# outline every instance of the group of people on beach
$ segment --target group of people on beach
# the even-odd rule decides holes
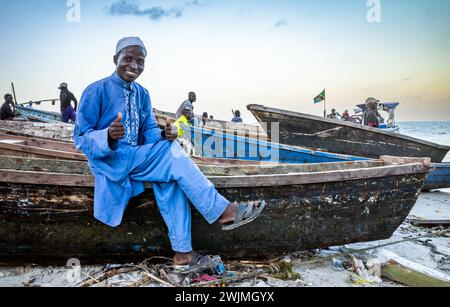
[[[201,120],[198,120],[194,115],[194,104],[197,100],[197,96],[195,92],[190,92],[187,100],[182,103],[178,109],[175,116],[176,116],[177,120],[175,123],[180,132],[180,136],[184,135],[184,131],[183,127],[188,125],[195,126],[214,126],[214,117],[206,112],[202,114]],[[233,117],[231,120],[232,123],[243,123],[241,116],[241,111],[237,110],[233,112]]]
[[[350,110],[345,110],[343,114],[342,115],[335,110],[337,109],[332,109],[331,113],[328,116],[327,114],[327,118],[332,119],[338,119],[344,121],[356,123],[361,123],[361,120],[356,116],[350,116],[349,111]]]
[[[331,113],[326,118],[333,119],[338,119],[343,121],[362,124],[370,127],[379,128],[380,124],[384,123],[384,118],[380,114],[378,110],[379,106],[380,100],[370,97],[365,101],[366,109],[361,117],[355,114],[351,117],[347,109],[342,115],[337,112],[336,109],[332,109]],[[383,110],[387,112],[389,117],[387,123],[388,127],[392,127],[395,122],[394,116],[395,111],[384,106]]]
[[[67,83],[61,83],[58,88],[60,91],[60,106],[61,118],[62,122],[67,123],[71,122],[75,124],[76,118],[76,111],[78,102],[74,94],[68,90],[68,86]],[[13,120],[16,116],[16,103],[13,99],[13,95],[7,93],[4,97],[5,101],[1,107],[0,112],[0,120]],[[33,108],[33,103],[31,100],[26,107],[29,108]],[[74,102],[74,106],[72,106],[72,102]]]

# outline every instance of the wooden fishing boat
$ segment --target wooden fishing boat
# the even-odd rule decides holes
[[[233,165],[239,163],[246,165],[257,163],[266,165],[279,164],[325,163],[334,162],[344,162],[370,160],[367,158],[316,151],[303,148],[273,143],[262,140],[255,140],[234,135],[225,135],[213,131],[195,128],[191,131],[195,145],[200,155],[190,157],[198,164]],[[23,134],[10,131],[0,130],[0,155],[10,155],[24,157],[86,161],[86,157],[74,147],[72,142],[62,141],[40,137],[29,137]],[[430,172],[425,182],[424,190],[428,190],[444,188],[450,188],[450,167],[448,163],[432,163]],[[224,143],[220,150],[215,149],[216,144]],[[206,148],[211,145],[210,149]]]
[[[29,108],[21,106],[16,106],[16,112],[22,116],[22,117],[32,121],[36,121],[48,123],[58,123],[62,122],[60,113],[53,112],[40,110],[39,109]]]
[[[219,131],[196,127],[189,127],[184,130],[189,137],[188,141],[192,144],[195,149],[195,154],[201,156],[209,158],[214,158],[235,159],[259,162],[288,163],[313,163],[336,162],[366,160],[367,158],[310,150],[310,149],[293,146],[285,145],[273,142],[269,142],[264,139],[256,139],[249,137],[245,137],[234,134],[229,134]]]
[[[425,182],[423,190],[432,190],[446,188],[450,188],[450,163],[432,163],[431,165],[430,172]]]
[[[201,252],[217,254],[231,258],[262,258],[293,251],[312,249],[357,242],[388,239],[408,215],[416,201],[427,175],[429,159],[420,159],[383,157],[379,160],[316,164],[264,166],[258,165],[199,165],[200,169],[215,185],[220,193],[232,201],[264,200],[268,205],[259,218],[246,226],[230,232],[224,232],[219,225],[208,225],[197,212],[193,212],[192,233],[194,248]],[[150,185],[143,194],[131,200],[122,225],[116,228],[110,228],[93,219],[94,181],[85,162],[80,161],[54,160],[2,156],[0,162],[0,263],[64,263],[70,258],[77,257],[84,263],[111,261],[131,261],[157,255],[172,255],[164,223],[160,215]]]
[[[387,155],[417,157],[431,157],[433,163],[440,163],[450,150],[450,146],[445,146],[403,135],[396,133],[387,132],[374,128],[332,119],[328,119],[306,114],[261,106],[262,105],[249,105],[248,108],[260,123],[266,123],[267,133],[271,135],[271,129],[278,125],[279,131],[280,143],[317,149],[317,150],[373,158],[377,158],[382,155]]]

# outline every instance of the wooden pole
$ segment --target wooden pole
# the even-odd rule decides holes
[[[324,99],[324,118],[327,118],[326,103],[326,99]]]
[[[17,102],[15,90],[13,82],[11,82],[12,89],[14,100],[16,106],[17,104]]]

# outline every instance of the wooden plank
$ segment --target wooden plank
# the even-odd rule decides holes
[[[448,227],[450,226],[450,220],[424,220],[414,219],[412,222],[413,225],[416,226],[424,227],[428,227],[432,228],[433,227],[437,227],[441,226]]]
[[[36,172],[27,171],[5,170],[0,170],[1,175],[0,182],[8,183],[25,184],[47,185],[62,186],[92,187],[94,187],[94,177],[90,175],[78,175],[58,173]]]
[[[0,156],[0,169],[16,170],[21,171],[45,172],[52,173],[59,173],[85,175],[90,175],[91,171],[89,166],[87,162],[82,161],[66,160],[49,159],[35,158],[24,157],[10,156]]]
[[[380,157],[380,159],[388,164],[395,165],[397,165],[409,163],[421,163],[425,165],[426,167],[430,167],[431,163],[431,158],[429,157],[422,158],[416,157],[418,158],[412,157],[400,157],[384,155]]]
[[[33,136],[13,135],[5,133],[0,133],[0,141],[3,142],[7,141],[9,139],[20,140],[23,145],[43,148],[48,149],[52,149],[62,151],[72,152],[77,153],[81,153],[75,149],[72,142],[65,142],[52,139],[38,138]]]
[[[13,139],[2,139],[1,138],[0,143],[9,144],[21,145],[25,145],[25,141],[21,140]]]
[[[16,137],[18,136],[43,140],[51,140],[56,141],[62,143],[72,144],[73,142],[70,140],[62,139],[51,137],[42,136],[34,134],[27,133],[19,131],[2,128],[1,124],[0,127],[0,133],[3,135],[12,135]]]
[[[0,143],[0,150],[4,150],[7,152],[16,152],[23,155],[29,155],[33,157],[42,157],[57,158],[73,160],[87,161],[86,155],[79,153],[62,151],[58,150],[48,149],[30,146],[22,145]]]
[[[360,169],[354,169],[335,171],[294,174],[278,175],[265,175],[243,176],[233,176],[229,177],[223,176],[214,177],[210,179],[216,186],[223,187],[237,187],[260,186],[280,186],[300,184],[307,184],[333,182],[337,182],[375,178],[379,178],[389,176],[399,176],[407,174],[424,173],[427,171],[423,164],[417,163],[415,164],[411,164],[396,166],[388,166]]]
[[[220,176],[259,175],[299,173],[306,173],[332,171],[350,169],[366,168],[384,166],[384,162],[377,160],[357,161],[353,162],[337,163],[305,164],[281,164],[263,163],[253,164],[248,161],[229,160],[217,159],[200,158],[201,164],[196,157],[192,159],[199,167],[202,172],[208,176]],[[0,169],[56,173],[77,174],[89,175],[91,173],[89,166],[86,162],[78,161],[64,160],[9,156],[0,156]],[[244,164],[234,162],[246,162]]]
[[[359,169],[353,169],[327,172],[282,174],[243,176],[208,176],[208,179],[218,188],[270,187],[277,186],[299,185],[319,183],[338,182],[395,176],[421,173],[425,172],[424,167],[421,163],[396,166],[389,166]],[[91,176],[75,175],[59,173],[35,172],[26,171],[8,170],[2,169],[1,172],[0,182],[11,183],[34,184],[49,184],[59,186],[74,186],[93,187],[94,181]]]
[[[379,253],[382,257],[388,260],[382,268],[382,275],[388,278],[406,285],[414,287],[450,287],[450,276],[429,268],[399,256],[387,250],[381,250]]]

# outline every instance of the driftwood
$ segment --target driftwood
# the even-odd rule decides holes
[[[383,266],[382,271],[382,275],[387,278],[406,285],[416,287],[450,287],[450,277],[446,274],[442,273],[401,257],[387,250],[383,250],[378,253],[387,260]]]

